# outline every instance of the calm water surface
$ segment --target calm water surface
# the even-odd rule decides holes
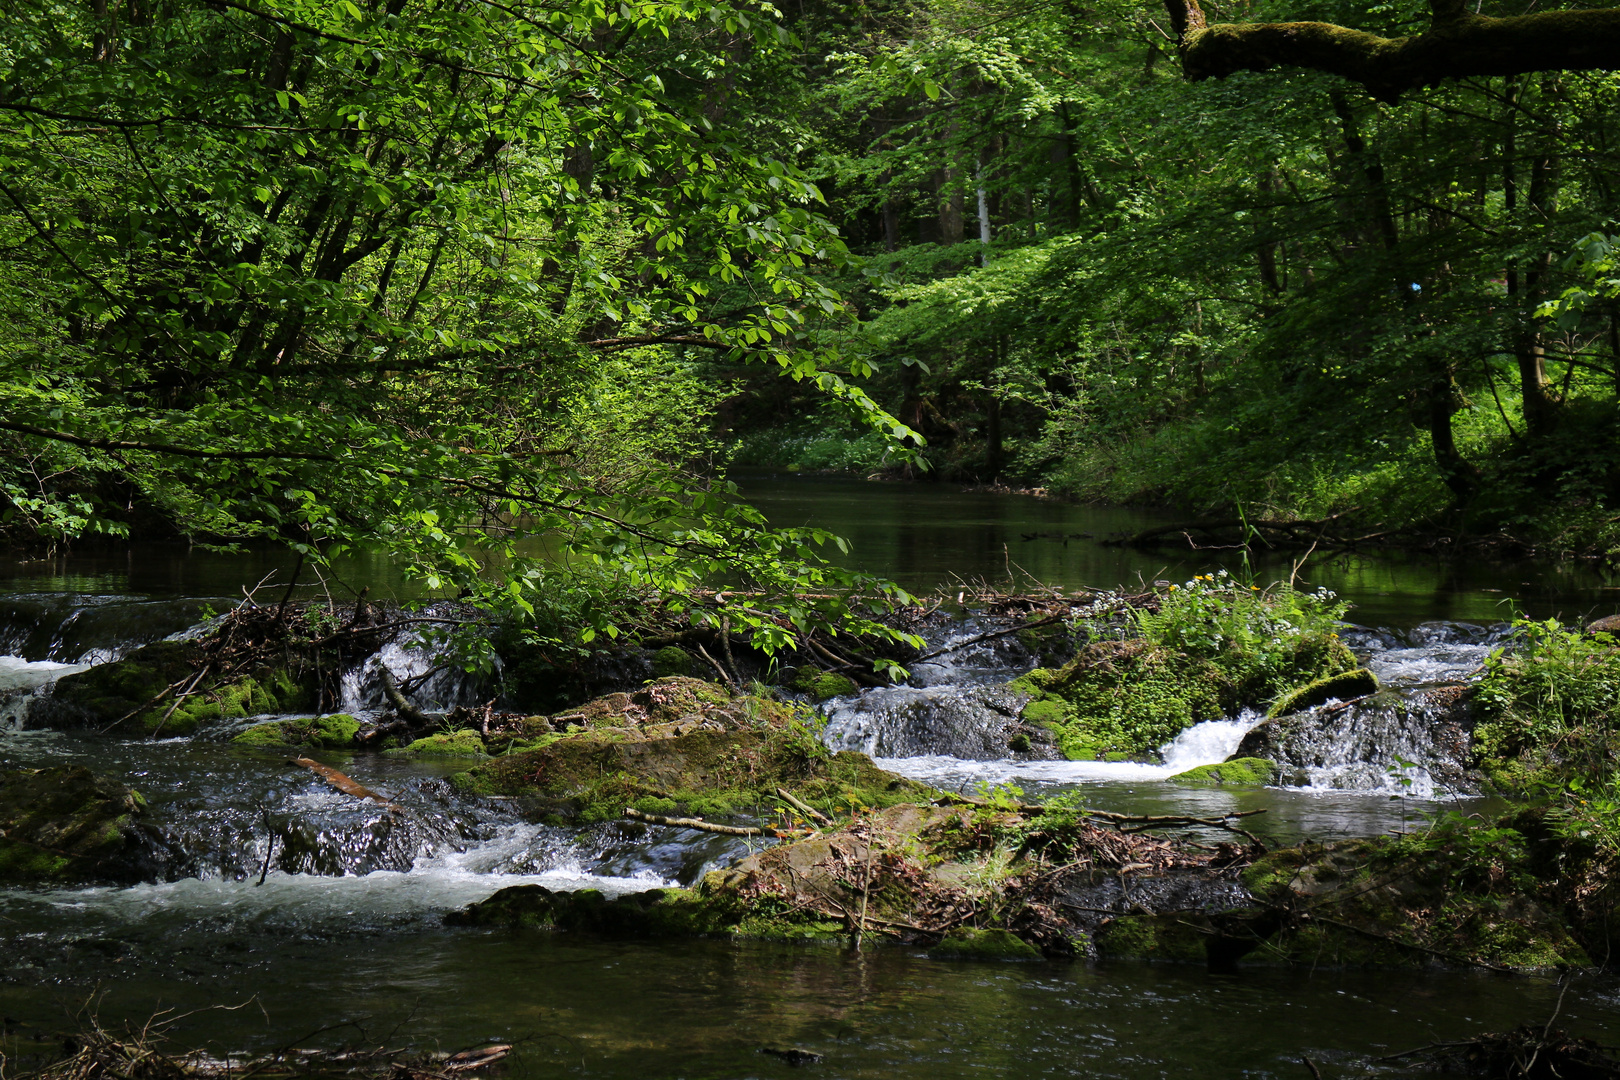
[[[966,582],[1043,583],[1067,589],[1133,587],[1156,580],[1178,581],[1222,566],[1264,583],[1291,575],[1296,553],[1259,556],[1246,568],[1239,552],[1136,549],[1106,546],[1100,541],[1178,519],[1163,514],[961,489],[948,485],[871,482],[850,478],[743,472],[737,478],[744,494],[778,526],[818,526],[848,538],[853,546],[844,563],[891,578],[916,593],[952,588]],[[1509,618],[1514,605],[1533,616],[1607,614],[1620,610],[1620,575],[1582,563],[1508,563],[1373,551],[1361,554],[1314,556],[1298,569],[1302,586],[1331,588],[1356,604],[1352,618],[1367,625],[1408,626],[1434,618],[1495,622]],[[90,552],[48,562],[0,562],[0,591],[14,598],[32,595],[37,606],[58,603],[64,594],[97,597],[114,606],[132,601],[231,600],[266,577],[284,583],[292,565],[282,553],[267,548],[223,555],[175,543],[145,543],[112,552]],[[339,560],[327,581],[300,589],[300,595],[352,600],[358,587],[370,586],[373,596],[422,596],[421,586],[383,558],[363,555]]]

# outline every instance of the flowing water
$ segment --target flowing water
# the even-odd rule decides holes
[[[1559,995],[1552,979],[1439,972],[1401,974],[1249,968],[1224,976],[1185,966],[1118,963],[968,964],[931,960],[911,948],[843,949],[690,941],[623,943],[539,933],[446,928],[442,915],[513,883],[620,892],[690,882],[748,852],[748,841],[623,821],[570,830],[535,824],[514,801],[458,797],[443,776],[459,767],[371,754],[318,755],[393,801],[399,812],[339,795],[279,754],[229,746],[230,724],[185,740],[134,741],[27,728],[29,709],[59,676],[192,626],[279,565],[268,552],[231,558],[155,547],[8,569],[0,599],[0,769],[79,761],[137,787],[152,804],[143,883],[120,887],[0,891],[0,1033],[9,1049],[41,1053],[89,1000],[104,1023],[143,1019],[159,1009],[204,1010],[179,1023],[177,1037],[225,1051],[383,1043],[456,1049],[493,1040],[519,1042],[508,1072],[525,1077],[773,1077],[790,1069],[760,1047],[798,1046],[826,1056],[810,1074],[837,1077],[1302,1076],[1302,1053],[1336,1076],[1409,1075],[1378,1056],[1548,1017]],[[1308,563],[1301,575],[1355,599],[1364,628],[1344,636],[1405,704],[1326,704],[1280,751],[1290,786],[1261,789],[1191,788],[1165,782],[1176,771],[1221,759],[1269,731],[1254,714],[1198,725],[1148,763],[1066,762],[1043,745],[1009,751],[1022,699],[999,684],[1036,663],[1010,636],[968,646],[916,667],[909,686],[869,690],[827,703],[829,744],[872,752],[886,767],[970,794],[978,785],[1015,784],[1031,798],[1077,789],[1103,810],[1204,815],[1265,808],[1256,829],[1276,839],[1365,835],[1408,827],[1438,805],[1482,809],[1436,730],[1427,690],[1468,678],[1499,640],[1503,599],[1538,613],[1601,609],[1609,582],[1589,570],[1455,568],[1405,558]],[[1096,546],[1096,536],[1152,524],[1145,515],[930,488],[753,478],[750,491],[778,524],[813,523],[852,534],[858,559],[916,589],[1022,569],[1060,586],[1107,586],[1187,576],[1212,564]],[[345,707],[362,710],[378,705],[381,667],[402,679],[432,668],[432,656],[398,639],[344,675]],[[1589,978],[1564,1003],[1560,1023],[1601,1041],[1620,1042],[1614,984]],[[361,584],[408,596],[411,587],[380,562],[354,562],[321,588],[342,599]],[[421,688],[423,704],[453,705],[467,690],[446,673]],[[939,646],[972,637],[984,627],[971,618],[937,633]]]

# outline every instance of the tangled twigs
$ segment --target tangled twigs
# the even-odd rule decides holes
[[[711,823],[695,818],[674,818],[661,815],[640,812],[632,808],[626,808],[623,812],[623,817],[650,824],[678,827],[725,835],[740,836],[782,835],[775,830],[749,826],[733,826]]]
[[[0,1080],[234,1080],[338,1074],[370,1080],[447,1080],[495,1064],[512,1052],[512,1044],[497,1044],[450,1054],[410,1054],[399,1048],[379,1047],[355,1050],[291,1049],[259,1057],[215,1057],[202,1050],[173,1053],[166,1049],[173,1026],[197,1013],[158,1013],[141,1026],[116,1035],[101,1026],[97,1017],[79,1018],[83,1029],[63,1038],[67,1056],[37,1071],[7,1075],[0,1056]],[[258,1003],[252,999],[237,1006],[214,1006],[217,1010],[234,1011]]]
[[[1611,1055],[1610,1049],[1590,1040],[1571,1036],[1563,1031],[1536,1024],[1526,1024],[1506,1033],[1489,1033],[1465,1042],[1432,1044],[1375,1060],[1380,1062],[1419,1061],[1449,1071],[1455,1070],[1469,1075],[1507,1080],[1612,1080],[1620,1076],[1620,1061]]]

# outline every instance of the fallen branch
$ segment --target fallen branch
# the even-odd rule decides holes
[[[819,824],[825,826],[829,826],[833,824],[832,820],[826,815],[798,799],[784,788],[777,787],[777,794],[791,806]]]
[[[428,717],[402,694],[390,669],[385,665],[379,663],[379,680],[384,696],[397,713],[416,724],[423,725],[431,723]]]
[[[402,812],[400,807],[385,797],[361,785],[340,771],[310,759],[301,757],[287,760],[289,764],[309,769],[338,791],[356,798],[374,800],[396,814]]]
[[[978,635],[953,644],[936,649],[920,656],[909,662],[914,664],[924,662],[935,657],[981,642],[1013,634],[1023,630],[1041,627],[1063,621],[1065,616],[1057,615],[1020,625]]]
[[[749,826],[734,826],[715,824],[694,818],[673,818],[660,815],[644,813],[631,808],[626,808],[623,813],[624,817],[650,824],[687,828],[696,830],[725,835],[748,836],[780,835],[777,831]]]

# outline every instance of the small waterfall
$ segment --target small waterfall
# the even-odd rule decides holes
[[[1237,754],[1269,758],[1281,766],[1283,783],[1312,789],[1375,792],[1431,798],[1439,794],[1477,792],[1479,782],[1469,765],[1471,723],[1462,690],[1493,651],[1509,640],[1511,628],[1505,624],[1489,626],[1451,622],[1431,622],[1403,631],[1349,627],[1340,636],[1363,657],[1384,688],[1378,695],[1348,703],[1331,701],[1310,710],[1263,723],[1246,736]]]
[[[933,659],[910,665],[910,685],[921,687],[1006,682],[1010,672],[1022,673],[1037,665],[1036,659],[1014,633],[1004,633],[982,640],[983,635],[1007,629],[1005,625],[976,617],[970,617],[927,636],[929,652],[946,649]]]
[[[17,656],[0,656],[0,731],[21,729],[26,726],[28,713],[33,703],[61,677],[90,667],[90,663],[66,663],[51,661],[29,661]]]
[[[1477,790],[1477,779],[1468,770],[1469,732],[1455,693],[1436,692],[1401,695],[1386,693],[1351,703],[1330,702],[1308,711],[1268,721],[1249,732],[1238,749],[1238,755],[1270,758],[1280,766],[1283,784],[1319,789],[1376,792],[1431,798],[1442,792],[1466,793]]]
[[[432,647],[417,630],[407,628],[385,643],[365,660],[343,672],[340,678],[340,712],[362,713],[380,710],[386,706],[381,675],[385,668],[408,697],[421,708],[432,711],[447,711],[458,706],[481,704],[488,696],[480,697],[481,680],[455,663],[444,653]]]
[[[1225,761],[1236,753],[1245,735],[1264,719],[1263,715],[1251,709],[1243,709],[1235,719],[1205,721],[1187,728],[1159,750],[1165,766],[1171,775],[1201,766]]]
[[[875,689],[830,702],[824,742],[833,750],[857,750],[875,757],[906,757],[935,753],[976,760],[1007,758],[1014,755],[1008,744],[1015,734],[1026,731],[1018,716],[1029,697],[998,686],[946,684],[921,687],[905,686]],[[1056,757],[1049,744],[1032,744],[1024,756],[1043,750],[1038,756]]]
[[[78,663],[98,663],[117,658],[138,647],[184,630],[197,622],[207,604],[201,600],[155,600],[117,596],[69,594],[22,594],[0,597],[0,653],[26,660]]]

